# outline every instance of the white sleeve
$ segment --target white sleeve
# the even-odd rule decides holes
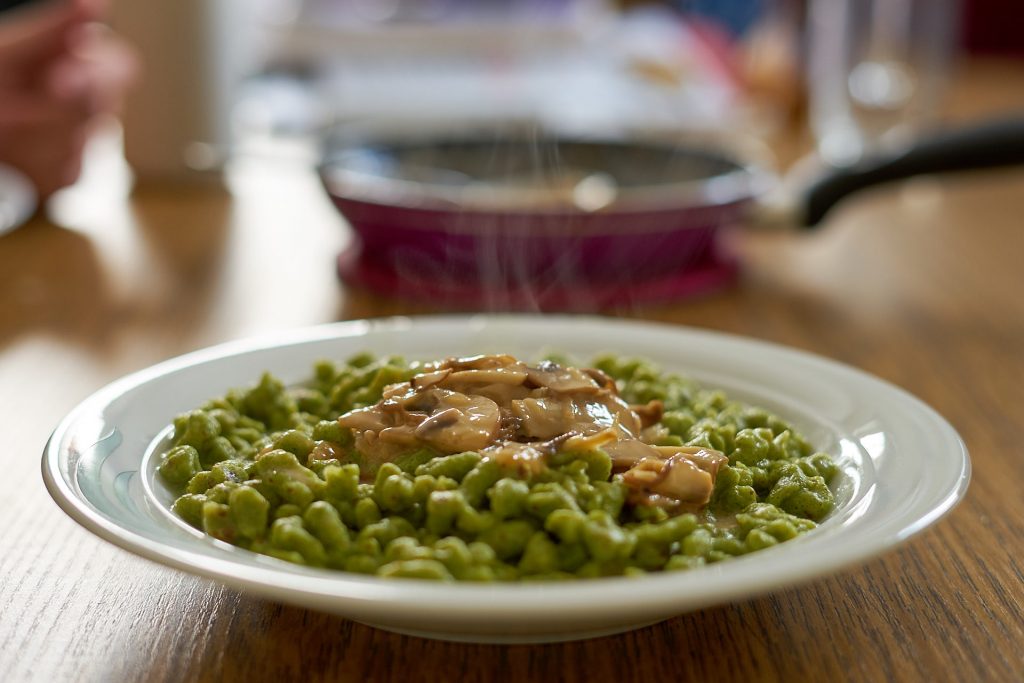
[[[0,235],[19,227],[33,215],[37,207],[37,194],[31,181],[20,171],[4,163],[0,163]]]

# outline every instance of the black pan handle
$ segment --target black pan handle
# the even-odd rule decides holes
[[[921,175],[1024,164],[1024,115],[1012,118],[996,120],[967,128],[950,130],[921,140],[909,148],[894,155],[873,158],[854,167],[832,171],[812,184],[804,198],[804,224],[808,229],[817,226],[832,207],[847,196],[864,188]]]

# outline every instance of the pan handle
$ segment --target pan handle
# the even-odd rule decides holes
[[[915,143],[912,147],[892,155],[873,158],[857,166],[832,171],[812,184],[805,194],[803,219],[805,228],[815,228],[833,206],[849,195],[865,188],[919,175],[999,167],[1024,163],[1024,115],[1011,118],[991,121],[975,126],[943,132]]]

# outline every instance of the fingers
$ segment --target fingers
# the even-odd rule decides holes
[[[82,154],[87,136],[100,116],[118,111],[124,91],[137,76],[138,60],[135,52],[106,28],[93,23],[104,11],[108,0],[47,0],[38,6],[12,12],[0,18],[0,160],[22,170],[34,183],[42,198],[75,181],[80,171]]]
[[[0,71],[16,73],[27,65],[43,60],[65,49],[68,34],[74,27],[94,18],[93,9],[87,5],[82,7],[81,0],[50,0],[45,2],[14,10],[0,21]]]
[[[78,106],[85,114],[112,113],[119,109],[124,92],[137,77],[139,61],[134,51],[124,42],[108,31],[98,26],[85,26],[86,31],[77,36],[75,48],[49,66],[44,77],[46,92],[56,101],[71,106]]]
[[[55,60],[43,70],[40,84],[33,88],[8,87],[0,82],[0,125],[11,125],[35,121],[41,123],[63,120],[85,120],[97,114],[116,113],[125,91],[136,78],[139,69],[136,54],[124,42],[108,32],[94,32],[86,40],[80,41],[75,50]]]

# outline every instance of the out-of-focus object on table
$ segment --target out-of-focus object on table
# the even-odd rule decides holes
[[[230,154],[233,141],[231,117],[244,78],[256,68],[263,43],[259,40],[258,21],[272,0],[220,0],[213,2],[205,0],[114,0],[110,23],[138,49],[143,63],[143,78],[128,98],[123,115],[125,155],[139,181],[193,182],[219,178],[219,170]]]
[[[809,104],[810,124],[817,140],[818,154],[825,163],[835,166],[852,166],[876,151],[909,144],[919,132],[933,122],[939,107],[941,93],[949,76],[949,64],[957,37],[957,0],[811,0],[808,25]]]
[[[720,230],[736,221],[769,181],[755,161],[732,155],[726,141],[696,140],[687,145],[676,138],[578,137],[550,130],[492,125],[478,131],[454,129],[431,134],[369,131],[360,136],[350,130],[330,147],[321,170],[326,189],[358,238],[338,262],[344,281],[382,293],[462,308],[593,311],[628,302],[652,302],[702,294],[732,282],[736,271],[734,259],[720,247]]]
[[[741,66],[742,83],[746,97],[756,109],[757,118],[765,125],[777,128],[791,124],[800,114],[805,101],[802,56],[803,2],[796,0],[768,0],[762,2],[763,12],[758,21],[738,43],[736,48]]]

